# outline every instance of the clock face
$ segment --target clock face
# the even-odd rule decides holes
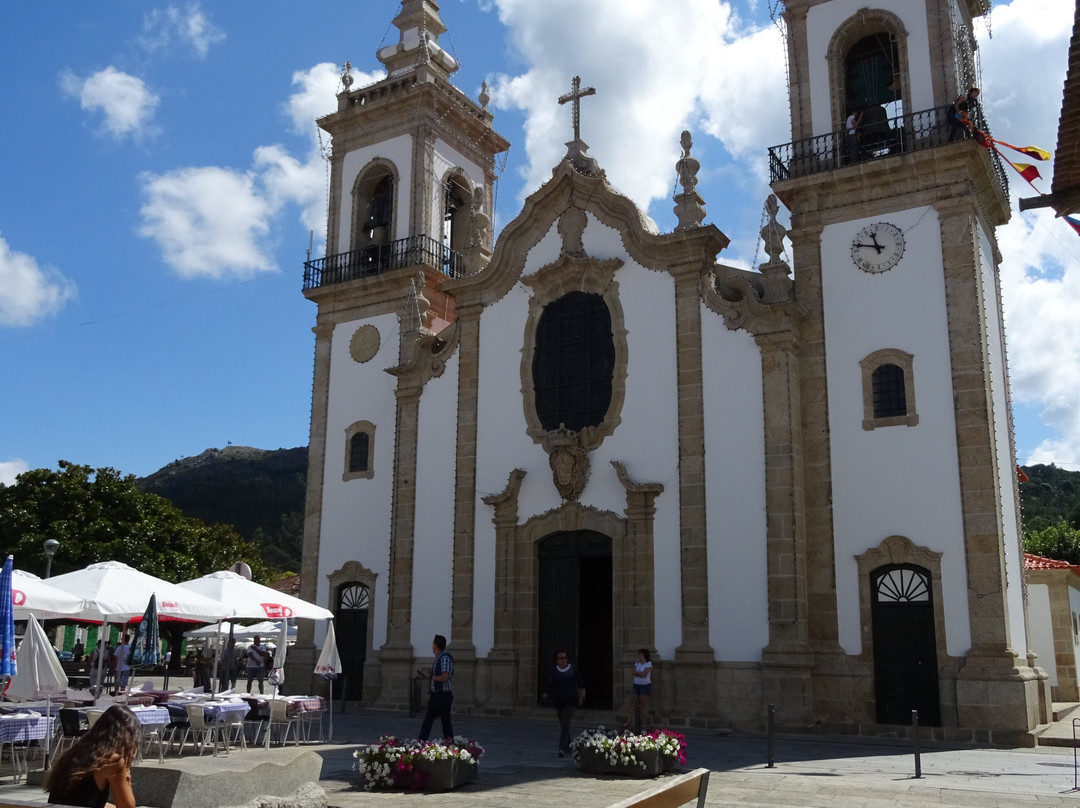
[[[903,232],[897,227],[885,222],[877,222],[866,226],[859,230],[852,243],[851,250],[852,259],[858,267],[865,271],[875,273],[887,271],[897,264],[903,255],[905,247]]]

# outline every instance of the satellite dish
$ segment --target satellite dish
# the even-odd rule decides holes
[[[246,562],[238,561],[229,567],[229,571],[233,572],[250,581],[252,580],[252,572],[250,567]]]

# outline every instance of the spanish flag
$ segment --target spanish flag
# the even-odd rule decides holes
[[[1051,155],[1048,151],[1035,146],[1030,146],[1020,147],[1013,145],[1001,140],[995,139],[996,143],[1011,149],[1031,158],[1036,160],[1045,161],[1050,159]]]
[[[1025,180],[1031,183],[1036,179],[1040,179],[1041,176],[1036,166],[1025,163],[1016,163],[1011,161],[1007,161]]]

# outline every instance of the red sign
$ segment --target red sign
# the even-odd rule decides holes
[[[273,603],[262,603],[261,605],[266,615],[270,619],[279,619],[288,618],[293,615],[292,609],[284,605]]]
[[[13,606],[23,606],[26,602],[26,597],[23,591],[12,588],[12,602]]]
[[[172,610],[177,611],[179,610],[179,606],[178,602],[163,601],[160,604],[160,608],[163,610]]]

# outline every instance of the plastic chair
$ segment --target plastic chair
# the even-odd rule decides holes
[[[220,731],[225,741],[225,749],[229,750],[231,744],[238,744],[242,750],[247,750],[247,742],[245,728],[246,712],[238,711],[229,711],[222,714]]]
[[[54,759],[60,755],[66,747],[73,745],[89,728],[89,724],[83,721],[78,708],[60,708],[58,712],[60,728],[60,733],[57,739]]]
[[[296,725],[296,743],[298,747],[300,740],[300,732],[299,721],[297,717],[287,715],[288,703],[283,700],[275,699],[269,701],[270,713],[266,735],[265,748],[269,749],[274,727],[284,728],[279,741],[282,746],[286,745],[290,729]]]
[[[317,742],[322,743],[324,739],[323,728],[323,716],[324,710],[311,710],[300,713],[298,716],[302,730],[305,744],[316,740],[312,735],[317,732]]]
[[[189,704],[185,706],[188,717],[188,726],[185,730],[180,743],[181,751],[189,734],[193,734],[195,743],[201,757],[208,740],[214,744],[212,752],[217,753],[217,742],[220,737],[221,725],[217,722],[206,722],[203,704]]]

